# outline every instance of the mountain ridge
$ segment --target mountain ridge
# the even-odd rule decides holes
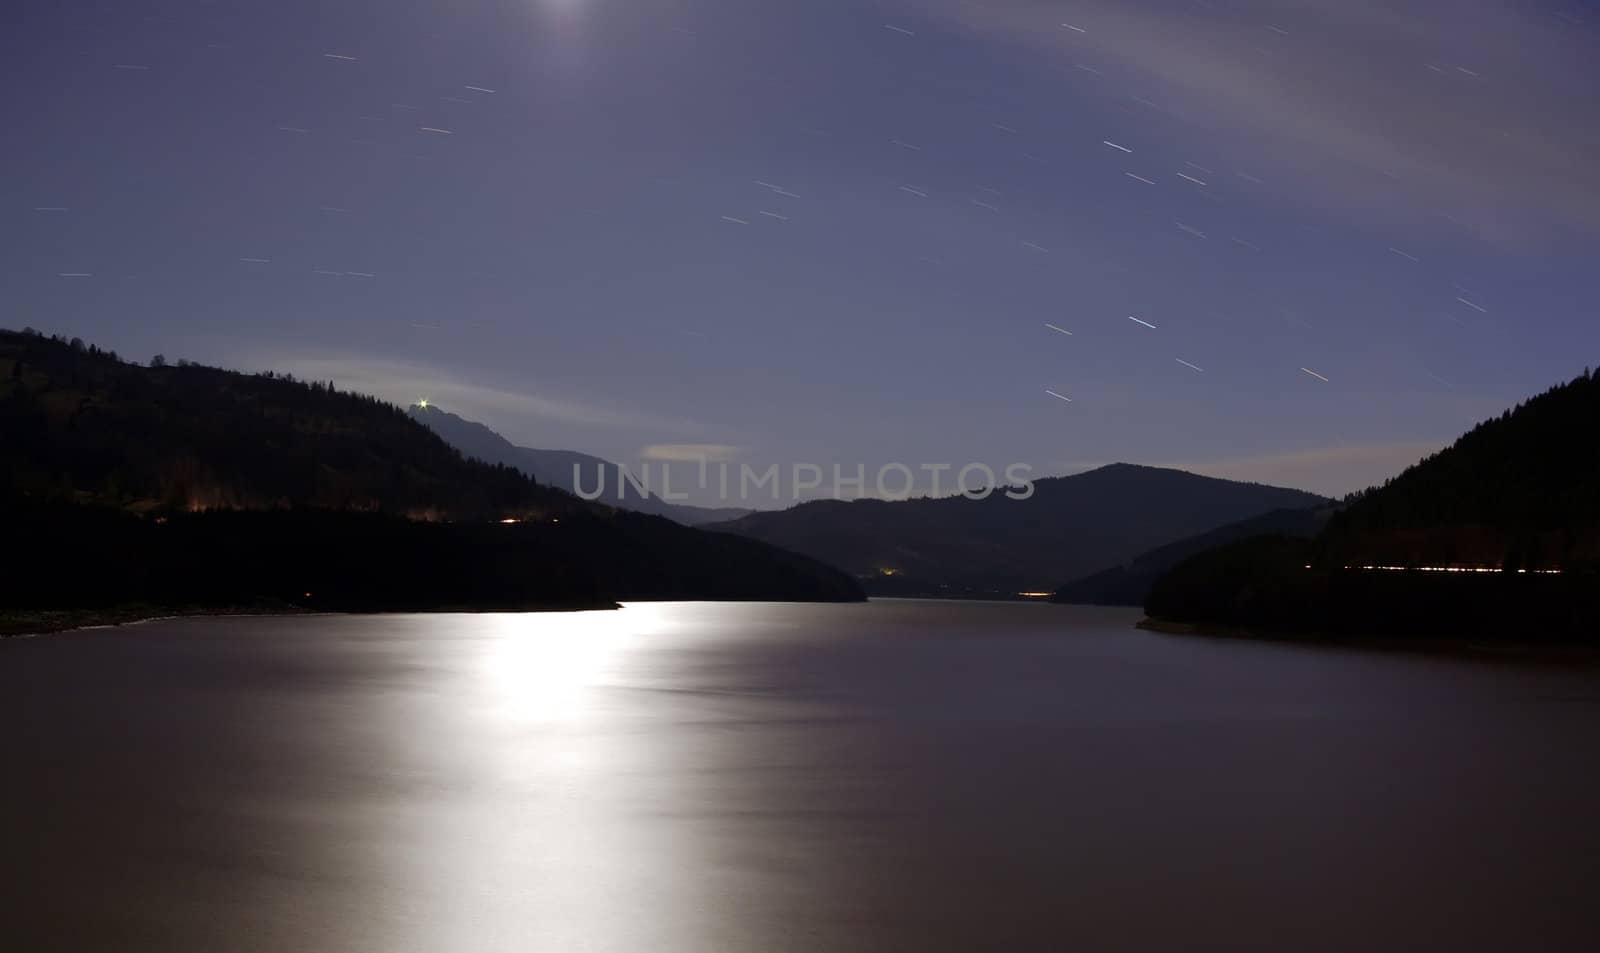
[[[420,403],[409,406],[406,412],[464,454],[491,463],[513,467],[544,484],[577,493],[579,474],[583,474],[585,492],[593,494],[597,487],[603,490],[596,501],[626,509],[667,517],[688,527],[737,518],[751,511],[745,508],[709,508],[669,502],[622,479],[618,465],[604,459],[577,451],[530,448],[518,445],[486,425],[441,409],[437,405]]]
[[[1337,509],[1337,504],[1297,510],[1276,510],[1163,545],[1141,554],[1130,561],[1066,583],[1053,593],[1051,602],[1070,604],[1144,606],[1156,581],[1187,558],[1233,541],[1260,535],[1273,534],[1290,538],[1308,539],[1315,536]]]
[[[506,466],[468,458],[399,408],[372,397],[271,373],[249,374],[192,364],[141,366],[79,341],[0,329],[0,510],[10,546],[29,557],[0,578],[0,609],[102,606],[135,600],[176,605],[278,605],[338,609],[505,608],[608,606],[622,600],[671,598],[849,600],[862,598],[860,588],[845,575],[809,557],[577,498]]]
[[[998,491],[979,501],[956,496],[892,501],[869,499],[808,501],[785,510],[756,512],[732,521],[706,525],[706,529],[749,536],[819,558],[866,581],[869,593],[1013,597],[1022,592],[1053,591],[1063,582],[1132,558],[1157,546],[1274,509],[1306,507],[1328,502],[1323,498],[1302,491],[1201,476],[1174,469],[1119,463],[1072,475],[1038,479],[1028,499],[1014,500]]]
[[[1587,371],[1474,426],[1448,447],[1416,463],[1382,485],[1356,495],[1313,540],[1267,535],[1238,539],[1185,559],[1155,582],[1144,607],[1157,623],[1178,623],[1337,636],[1466,637],[1505,641],[1561,639],[1594,640],[1600,631],[1600,444],[1586,436],[1600,430],[1600,378]]]

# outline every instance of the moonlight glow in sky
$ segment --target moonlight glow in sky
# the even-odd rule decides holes
[[[632,463],[646,447],[712,444],[749,463],[1030,462],[1037,476],[1123,459],[1341,493],[1394,473],[1483,417],[1595,364],[1600,218],[1600,12],[1592,3],[1479,0],[1086,0],[1068,3],[943,0],[589,0],[65,1],[9,5],[0,18],[7,148],[0,155],[0,271],[8,292],[6,325],[81,336],[140,360],[158,352],[241,369],[280,368],[407,403],[421,395],[531,446],[573,448]]]

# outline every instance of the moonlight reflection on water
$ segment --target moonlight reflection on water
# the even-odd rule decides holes
[[[1600,675],[1593,669],[1527,667],[1158,635],[1132,629],[1133,611],[1041,605],[877,601],[860,605],[653,603],[611,612],[194,619],[0,642],[0,689],[11,727],[0,735],[0,840],[10,852],[0,911],[16,949],[175,951],[617,951],[929,951],[1103,949],[1483,950],[1595,948],[1600,922],[1585,894],[1600,872],[1600,831],[1587,821],[1600,790],[1590,758],[1600,727]]]

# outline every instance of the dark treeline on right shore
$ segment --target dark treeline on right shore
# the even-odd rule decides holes
[[[1453,444],[1378,487],[1354,496],[1310,539],[1274,534],[1238,539],[1186,559],[1154,582],[1144,607],[1156,621],[1340,636],[1368,635],[1600,642],[1600,440],[1600,377],[1587,372],[1477,426]]]

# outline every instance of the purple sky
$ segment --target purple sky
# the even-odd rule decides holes
[[[1341,493],[1392,474],[1485,416],[1596,363],[1600,244],[1600,10],[1594,3],[1473,0],[1166,0],[1062,3],[949,0],[592,0],[165,2],[10,4],[0,16],[5,149],[0,151],[0,277],[7,291],[6,325],[82,336],[141,360],[157,352],[242,369],[281,368],[405,402],[424,396],[528,445],[577,449],[630,463],[692,443],[753,465],[1027,461],[1040,476],[1123,459]]]

